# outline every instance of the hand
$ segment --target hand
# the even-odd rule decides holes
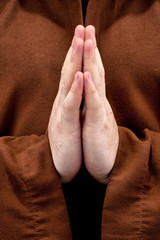
[[[54,164],[59,174],[62,183],[65,183],[71,181],[80,169],[82,160],[81,128],[80,117],[80,105],[82,100],[83,86],[82,62],[84,42],[84,26],[78,25],[75,30],[75,34],[78,30],[78,35],[73,37],[72,44],[69,49],[64,62],[61,73],[61,76],[58,93],[54,102],[49,122],[48,129],[48,135]]]
[[[114,164],[117,152],[119,140],[118,128],[110,105],[106,97],[105,90],[105,76],[104,69],[98,48],[97,47],[95,36],[95,31],[94,27],[90,25],[86,27],[85,32],[84,53],[83,60],[84,84],[85,102],[82,114],[83,118],[83,128],[82,132],[83,148],[84,159],[85,165],[89,173],[97,180],[102,183],[107,184],[107,176],[111,170]]]

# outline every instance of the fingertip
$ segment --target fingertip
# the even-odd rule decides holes
[[[83,76],[82,72],[79,71],[75,73],[74,78],[74,79],[71,90],[73,93],[78,92],[76,93],[82,94],[83,88]]]
[[[83,73],[81,71],[77,71],[76,74],[78,74],[78,75],[81,81],[82,79],[83,81]]]
[[[82,39],[84,42],[84,33],[85,35],[84,31],[85,33],[84,26],[82,25],[78,25],[75,27],[74,34],[72,40],[71,46],[73,46],[73,44],[77,39],[78,38]]]
[[[93,38],[95,35],[95,31],[96,31],[94,26],[92,25],[88,25],[85,29],[85,40],[90,39],[88,38]]]
[[[86,80],[91,78],[91,75],[89,71],[85,71],[84,73],[84,77],[85,81],[88,81]]]
[[[90,24],[86,26],[86,29],[95,28],[94,25]]]
[[[85,28],[85,32],[84,41],[86,41],[88,39],[92,39],[94,43],[94,47],[96,48],[97,47],[96,36],[96,31],[94,26],[93,25],[89,25]]]
[[[84,88],[86,93],[93,91],[95,91],[95,89],[96,89],[94,84],[92,80],[92,77],[90,72],[86,71],[85,73],[84,71]]]
[[[83,39],[84,39],[84,30],[85,30],[84,26],[79,24],[79,25],[76,26],[74,34],[75,37],[79,37]]]
[[[84,73],[84,85],[85,101],[87,112],[88,119],[92,119],[92,116],[94,116],[95,117],[98,113],[98,118],[96,116],[96,120],[97,119],[99,118],[99,110],[101,110],[101,105],[99,96],[96,88],[94,83],[92,79],[91,73],[87,71],[85,72]],[[92,115],[93,113],[95,115]],[[88,111],[89,109],[89,113]]]
[[[78,76],[79,79],[82,79],[83,77],[83,73],[81,71],[77,71],[74,76],[74,77]]]

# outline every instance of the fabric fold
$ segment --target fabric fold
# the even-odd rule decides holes
[[[52,160],[48,139],[46,135],[37,136],[33,134],[29,136],[15,137],[1,137],[0,140],[0,212],[1,219],[0,224],[0,233],[1,239],[43,239],[45,240],[72,239],[71,234],[69,220],[66,206],[63,193],[62,187]]]
[[[144,129],[144,138],[140,139],[130,130],[124,127],[119,127],[120,141],[115,164],[110,174],[109,180],[104,201],[102,220],[102,240],[108,240],[137,239],[141,238],[149,240],[154,239],[160,239],[160,232],[158,226],[160,223],[160,214],[159,216],[160,208],[160,195],[158,190],[160,187],[159,177],[160,173],[160,153],[159,149],[160,143],[160,133],[151,131],[148,129]]]

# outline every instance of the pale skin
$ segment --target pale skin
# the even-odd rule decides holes
[[[59,174],[61,182],[64,183],[70,182],[80,170],[82,163],[82,153],[83,155],[84,163],[87,170],[96,180],[104,184],[108,182],[107,176],[113,168],[118,148],[119,140],[118,127],[116,122],[110,105],[107,99],[105,91],[105,72],[99,51],[97,47],[95,35],[95,30],[94,26],[90,25],[85,28],[81,25],[78,25],[75,29],[75,34],[73,38],[72,43],[68,51],[62,68],[59,89],[55,100],[53,106],[48,127],[48,136],[54,164],[56,169]],[[82,113],[81,114],[80,107],[84,95],[84,104]]]

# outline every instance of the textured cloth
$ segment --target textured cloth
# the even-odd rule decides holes
[[[45,240],[73,239],[132,240],[141,239],[145,240],[160,239],[160,136],[160,86],[160,2],[156,0],[149,1],[141,0],[90,0],[87,7],[85,22],[85,26],[92,24],[96,29],[97,44],[100,51],[106,74],[106,95],[112,107],[119,128],[120,140],[115,164],[110,175],[108,186],[97,183],[87,172],[83,166],[79,173],[71,183],[62,186],[52,160],[49,144],[46,132],[53,103],[57,93],[62,65],[71,42],[75,27],[79,24],[84,24],[81,0],[55,0],[1,0],[0,7],[0,137],[0,240],[6,240],[13,239],[18,240],[22,239]]]

